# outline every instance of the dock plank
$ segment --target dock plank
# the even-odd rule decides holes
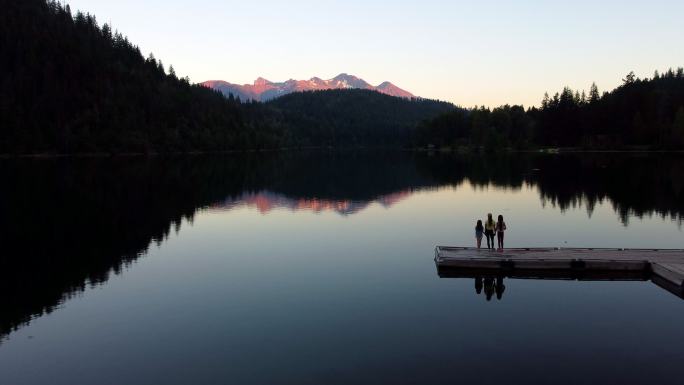
[[[662,263],[652,263],[652,269],[653,273],[670,282],[678,286],[684,286],[684,264]]]

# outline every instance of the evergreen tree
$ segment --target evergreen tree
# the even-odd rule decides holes
[[[632,84],[636,81],[636,77],[634,72],[632,70],[631,72],[627,74],[625,78],[623,79],[623,83],[626,85]]]
[[[444,137],[459,137],[470,131],[472,147],[476,148],[484,142],[488,147],[498,142],[498,147],[553,146],[573,147],[582,146],[593,148],[620,148],[626,145],[649,146],[653,148],[684,148],[682,132],[684,115],[679,106],[684,106],[684,77],[680,77],[673,71],[668,71],[665,76],[656,76],[652,79],[639,80],[635,76],[628,76],[629,83],[601,96],[595,83],[591,87],[588,99],[584,94],[566,87],[552,98],[545,94],[539,110],[532,108],[523,113],[524,119],[517,117],[519,113],[515,107],[502,106],[485,115],[480,107],[469,111],[464,122],[437,118],[421,127],[419,136],[437,144],[445,142],[438,139]],[[490,127],[496,136],[490,135]],[[510,122],[524,122],[519,124]]]
[[[589,99],[589,103],[593,104],[599,101],[600,97],[599,91],[597,86],[596,83],[592,83],[590,90]]]

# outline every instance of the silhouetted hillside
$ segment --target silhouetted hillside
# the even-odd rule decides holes
[[[266,105],[273,108],[279,113],[282,123],[295,140],[301,139],[301,143],[317,146],[401,146],[408,144],[412,131],[419,123],[456,108],[453,104],[433,100],[397,98],[369,90],[357,90],[349,89],[293,93],[271,101]]]
[[[350,147],[381,146],[422,147],[427,145],[495,149],[549,146],[597,148],[684,148],[684,70],[670,71],[642,81],[630,73],[619,88],[601,96],[594,85],[588,96],[568,88],[552,97],[545,97],[541,107],[526,110],[521,106],[503,106],[492,110],[484,107],[464,111],[448,103],[421,99],[396,98],[367,90],[341,90],[295,93],[267,103],[243,103],[200,85],[193,85],[151,55],[144,59],[139,49],[107,24],[99,26],[94,16],[80,13],[72,15],[70,7],[44,0],[5,1],[0,18],[0,154],[55,153],[133,153],[247,150],[316,146]]]
[[[0,110],[0,153],[77,152],[127,152],[221,150],[263,146],[277,142],[277,136],[264,127],[248,122],[249,110],[236,102],[225,98],[219,93],[178,78],[171,67],[166,71],[162,63],[151,55],[145,60],[136,46],[106,24],[99,28],[94,16],[79,13],[72,15],[69,7],[42,0],[5,1],[0,19]]]
[[[45,0],[7,1],[0,16],[0,153],[81,153],[170,152],[244,150],[315,145],[346,145],[400,143],[407,129],[423,119],[430,118],[450,108],[449,104],[426,101],[409,101],[373,93],[322,92],[313,94],[298,94],[273,105],[278,110],[272,111],[271,106],[254,103],[243,104],[231,97],[225,98],[220,93],[178,77],[171,66],[167,68],[152,55],[144,59],[139,49],[107,24],[99,27],[94,16],[80,13],[73,15],[69,7]]]
[[[543,147],[575,147],[608,149],[631,148],[648,148],[671,149],[684,148],[684,69],[680,68],[675,71],[671,69],[662,75],[656,72],[652,79],[637,79],[632,72],[624,80],[623,85],[601,96],[593,84],[588,95],[567,88],[551,97],[545,95],[540,108],[525,109],[521,106],[502,106],[492,110],[484,107],[467,110],[455,110],[438,117],[423,125],[415,132],[414,145],[456,146],[481,147],[493,150],[509,147],[518,148]]]

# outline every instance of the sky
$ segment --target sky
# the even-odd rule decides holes
[[[128,37],[146,55],[151,52],[167,66],[171,63],[180,76],[189,76],[191,81],[224,80],[234,83],[251,83],[260,76],[273,81],[319,77],[326,79],[343,72],[356,75],[375,85],[387,80],[421,97],[444,100],[466,107],[478,105],[496,106],[506,104],[538,105],[546,91],[552,94],[566,86],[587,90],[594,81],[602,92],[617,87],[628,72],[633,71],[640,77],[651,77],[655,69],[684,66],[684,0],[621,1],[608,0],[574,1],[491,0],[487,1],[387,0],[285,0],[192,0],[71,0],[70,7],[94,14],[100,24],[108,23]]]

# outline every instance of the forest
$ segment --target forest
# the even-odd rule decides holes
[[[682,68],[654,74],[651,79],[639,79],[632,73],[625,77],[624,85],[601,95],[594,85],[588,95],[567,88],[551,97],[546,94],[540,107],[515,106],[460,108],[450,103],[425,99],[402,99],[364,90],[341,90],[295,93],[264,103],[244,102],[191,82],[151,54],[144,57],[139,48],[108,24],[99,25],[94,16],[80,12],[72,13],[70,7],[51,0],[5,1],[0,18],[0,154],[99,154],[211,152],[319,147],[467,148],[477,150],[520,150],[544,147],[559,147],[627,149],[676,149],[684,147],[684,77]]]
[[[684,69],[679,67],[676,71],[671,69],[662,74],[656,71],[651,79],[638,79],[632,71],[623,80],[623,84],[612,91],[600,94],[596,85],[592,84],[589,94],[566,88],[552,97],[545,95],[539,108],[507,105],[495,108],[477,107],[470,109],[456,109],[421,124],[413,136],[413,146],[418,147],[483,149],[488,150],[507,149],[558,148],[599,149],[654,149],[663,150],[684,148]]]
[[[404,146],[409,144],[416,126],[426,120],[455,109],[455,106],[449,103],[423,99],[409,100],[385,95],[375,91],[350,89],[307,92],[289,94],[268,102],[267,106],[278,113],[280,125],[284,127],[286,132],[294,136],[288,141],[299,145],[338,147],[391,147]]]
[[[139,49],[108,25],[99,26],[94,16],[78,12],[74,16],[68,5],[63,6],[53,1],[27,0],[6,2],[0,17],[0,71],[2,78],[0,85],[0,153],[66,153],[183,151],[202,150],[210,151],[252,147],[258,142],[264,145],[277,140],[276,135],[249,118],[250,110],[237,101],[227,99],[217,92],[192,84],[186,79],[177,77],[172,66],[166,69],[163,63],[152,55],[144,58]]]
[[[276,149],[286,147],[380,145],[387,139],[395,145],[410,137],[410,131],[421,121],[453,108],[452,104],[427,100],[408,100],[357,90],[348,90],[310,95],[291,95],[271,104],[245,103],[199,85],[190,84],[189,79],[177,76],[172,65],[167,67],[151,54],[145,58],[137,46],[107,24],[99,26],[94,16],[77,12],[73,15],[69,6],[46,0],[7,2],[0,17],[0,154],[101,153],[142,153]]]

